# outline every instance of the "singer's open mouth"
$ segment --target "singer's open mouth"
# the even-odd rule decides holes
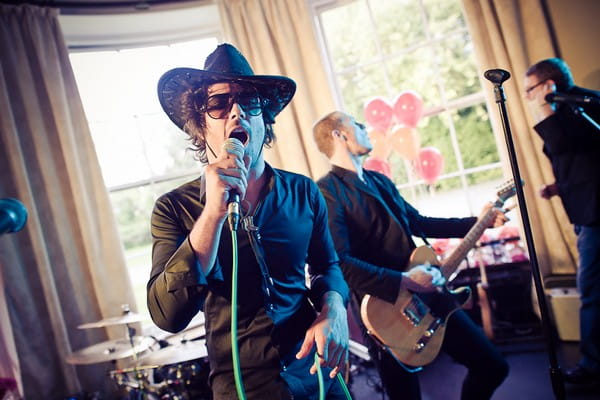
[[[239,140],[245,145],[248,138],[248,136],[246,132],[242,129],[241,128],[237,128],[231,132],[229,136],[229,138],[235,138]]]

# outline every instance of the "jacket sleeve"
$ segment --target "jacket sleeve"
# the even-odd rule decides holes
[[[423,236],[427,238],[463,238],[469,230],[477,221],[477,217],[451,218],[443,218],[423,216],[413,207],[409,203],[405,202],[408,214],[409,226],[412,234],[416,236]]]
[[[324,294],[329,291],[334,291],[339,293],[342,297],[345,306],[348,306],[349,296],[349,289],[339,265],[339,259],[337,255],[328,225],[327,208],[323,197],[314,183],[310,181],[310,189],[311,201],[314,214],[314,222],[312,235],[309,246],[309,252],[307,260],[308,264],[308,272],[310,277],[311,285],[310,297],[317,310],[321,309],[321,300]]]
[[[216,264],[209,278],[203,274],[188,238],[189,233],[178,216],[183,212],[180,204],[170,199],[168,195],[164,195],[156,201],[151,220],[151,231],[153,243],[152,252],[152,271],[147,287],[147,305],[154,323],[160,328],[170,332],[177,332],[185,328],[193,317],[202,309],[207,290],[208,279],[220,279],[220,267]]]

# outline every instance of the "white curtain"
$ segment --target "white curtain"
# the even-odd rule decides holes
[[[0,198],[16,198],[22,201],[28,210],[28,222],[22,231],[0,236],[0,263],[6,303],[0,307],[0,323],[11,330],[2,329],[3,348],[1,364],[13,366],[12,371],[19,368],[24,397],[28,399],[57,399],[82,391],[90,392],[112,390],[105,372],[112,367],[106,363],[87,366],[72,366],[64,358],[73,351],[106,340],[124,336],[118,329],[77,329],[77,325],[120,314],[122,303],[135,304],[113,215],[57,18],[56,9],[27,6],[0,5]]]
[[[577,255],[574,232],[559,198],[554,198],[550,201],[540,198],[537,192],[542,184],[554,182],[554,178],[549,162],[542,152],[542,141],[532,127],[534,123],[523,95],[524,91],[523,83],[525,70],[537,61],[556,56],[556,51],[553,47],[550,34],[550,23],[543,14],[542,0],[462,0],[470,32],[474,43],[481,77],[487,69],[501,68],[510,72],[511,78],[503,84],[506,96],[506,103],[520,174],[525,182],[524,190],[536,253],[542,275],[575,273]],[[487,102],[495,131],[498,136],[499,149],[503,152],[504,165],[509,173],[509,163],[506,153],[506,144],[498,110],[493,94],[491,82],[484,80],[483,84],[487,89]]]

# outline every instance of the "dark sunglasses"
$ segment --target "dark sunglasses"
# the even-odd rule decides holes
[[[238,93],[224,93],[212,95],[207,98],[204,105],[202,106],[201,111],[206,112],[212,119],[222,119],[226,118],[231,110],[234,103],[239,105],[247,113],[252,116],[257,116],[262,113],[263,101],[261,97],[255,92],[240,92]]]

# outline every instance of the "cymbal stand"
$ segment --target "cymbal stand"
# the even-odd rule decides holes
[[[146,385],[144,381],[143,370],[138,368],[138,362],[139,360],[134,340],[136,329],[126,322],[127,337],[132,348],[132,355],[134,363],[133,367],[133,371],[135,378],[138,384],[138,390],[136,394],[136,399],[142,400],[145,398],[146,390]]]
[[[523,189],[523,184],[521,179],[511,131],[505,104],[506,100],[502,83],[510,78],[510,72],[500,69],[491,69],[484,73],[485,78],[494,84],[494,90],[495,100],[498,105],[512,171],[521,217],[530,259],[532,273],[535,285],[537,299],[539,304],[542,326],[547,343],[547,347],[550,364],[550,376],[553,390],[557,400],[565,400],[565,388],[562,373],[557,359],[556,350],[556,340],[551,327],[548,308],[542,282],[541,275],[534,245]]]

